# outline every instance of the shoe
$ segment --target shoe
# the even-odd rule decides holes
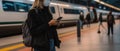
[[[100,31],[96,32],[100,34],[102,32]]]

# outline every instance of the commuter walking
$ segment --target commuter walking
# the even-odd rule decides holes
[[[98,33],[100,33],[100,26],[103,26],[102,21],[103,21],[102,14],[103,13],[100,13],[99,18],[99,22]]]
[[[103,20],[102,16],[102,12],[101,14],[100,12],[99,19],[100,24],[98,25],[102,25]]]
[[[58,37],[56,29],[57,25],[57,21],[55,20],[53,20],[53,18],[49,10],[49,8],[50,0],[35,0],[32,6],[32,7],[28,13],[28,18],[29,20],[27,24],[30,25],[27,27],[30,27],[30,33],[32,37],[32,41],[31,45],[32,43],[32,48],[34,48],[34,51],[56,51],[55,48],[56,45],[59,49],[60,45],[60,41],[61,42]]]
[[[87,22],[87,26],[90,27],[91,20],[90,13],[88,13],[86,17]]]
[[[114,16],[112,15],[112,11],[110,11],[107,17],[107,21],[108,31],[108,35],[110,35],[110,29],[113,36],[114,31],[113,33],[114,29],[113,31],[113,26],[115,23]]]
[[[84,20],[84,16],[83,12],[81,12],[79,17],[81,29],[83,29]]]

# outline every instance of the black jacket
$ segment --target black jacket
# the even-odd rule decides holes
[[[30,10],[28,14],[28,18],[29,22],[28,20],[29,24],[28,22],[29,27],[31,27],[30,30],[30,32],[32,36],[32,47],[35,48],[39,49],[42,48],[49,49],[46,51],[49,51],[50,47],[49,43],[49,39],[53,38],[53,39],[57,40],[55,41],[56,43],[54,44],[60,44],[57,33],[56,28],[54,26],[50,27],[48,23],[51,19],[52,21],[52,16],[50,12],[49,13],[49,8],[47,7],[42,8],[44,9],[39,9],[37,8],[33,9]],[[57,39],[54,38],[55,36],[56,38]],[[37,9],[37,13],[36,10],[36,9]]]
[[[84,15],[83,14],[81,15],[80,13],[79,19],[82,21],[84,21]]]
[[[111,25],[115,24],[115,20],[113,15],[108,15],[107,18],[107,24]]]
[[[90,13],[88,13],[86,17],[87,22],[88,21],[91,21]]]

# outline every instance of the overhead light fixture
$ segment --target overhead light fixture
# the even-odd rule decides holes
[[[120,8],[118,8],[114,6],[107,3],[103,2],[99,0],[93,0],[99,3],[112,8],[116,10],[120,11]]]
[[[105,9],[106,9],[106,7],[102,8]]]
[[[51,3],[49,4],[58,5],[68,7],[70,7],[70,5],[61,4],[57,3]]]
[[[93,0],[96,1],[101,1],[99,0]]]
[[[32,1],[36,1],[34,0],[29,0]]]

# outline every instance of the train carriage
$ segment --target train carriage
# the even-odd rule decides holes
[[[27,0],[0,0],[0,36],[4,36],[14,34],[21,34],[21,27],[22,23],[26,20],[28,12],[32,5],[33,1]],[[53,16],[53,19],[57,19],[59,17],[63,17],[61,21],[60,22],[60,26],[63,27],[67,26],[76,25],[76,21],[79,20],[79,15],[81,11],[83,12],[84,16],[85,19],[88,12],[89,12],[87,8],[87,7],[80,5],[73,4],[64,2],[56,1],[51,1],[50,5],[49,9],[50,7],[50,11]],[[97,18],[99,17],[99,13],[103,13],[103,17],[104,21],[106,19],[106,15],[107,15],[109,11],[102,10],[98,9],[95,8],[95,9],[97,12]],[[120,13],[114,12],[112,13],[117,16],[119,13],[120,15]],[[95,18],[92,18],[93,21]]]

